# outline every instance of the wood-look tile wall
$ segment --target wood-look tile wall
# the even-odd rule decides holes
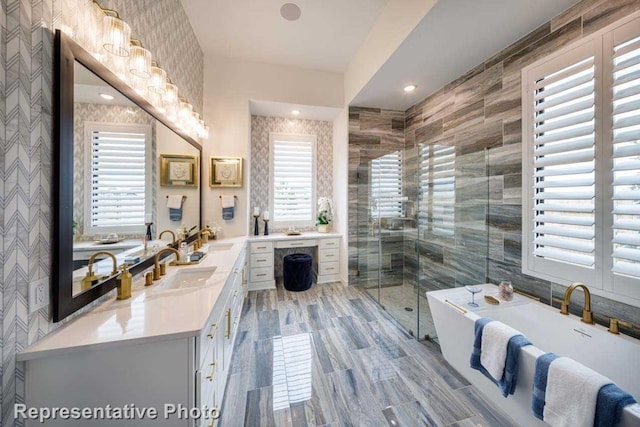
[[[369,172],[371,160],[396,151],[404,149],[404,111],[397,111],[354,107],[349,110],[349,231],[348,239],[349,245],[349,283],[365,287],[377,286],[379,269],[385,286],[402,284],[404,259],[403,238],[402,233],[384,229],[382,236],[381,246],[378,245],[377,224],[372,223],[369,217]]]
[[[456,146],[456,236],[453,242],[440,242],[420,237],[418,244],[420,272],[415,254],[415,242],[405,237],[405,280],[413,281],[420,276],[420,285],[427,288],[462,284],[476,275],[467,273],[482,268],[479,258],[474,260],[474,250],[480,250],[483,242],[487,244],[486,277],[493,284],[502,279],[510,279],[516,288],[534,294],[547,303],[554,297],[561,297],[564,288],[550,282],[523,275],[521,269],[522,184],[521,173],[522,152],[521,69],[531,63],[640,9],[640,2],[636,0],[584,0],[533,31],[405,111],[405,148],[410,149],[425,144],[439,144]],[[592,308],[597,321],[606,325],[609,317],[617,317],[634,323],[631,335],[640,336],[640,309],[600,297],[593,297]],[[350,172],[355,171],[360,160],[355,155],[375,142],[355,133],[360,109],[351,108],[353,130],[350,127]],[[475,191],[486,191],[488,202],[484,210],[477,204],[457,206]],[[357,197],[355,179],[350,174],[350,217],[354,222]],[[356,229],[350,224],[350,273],[357,263],[356,246],[352,241]],[[575,295],[571,306],[577,313],[581,308],[581,295]],[[485,237],[476,225],[483,222],[488,226]],[[486,181],[480,180],[480,167],[488,171]],[[460,181],[460,168],[472,174],[461,176],[472,180]]]

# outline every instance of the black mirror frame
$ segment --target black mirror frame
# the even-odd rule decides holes
[[[115,276],[74,297],[72,292],[73,274],[73,186],[74,138],[74,63],[77,61],[163,124],[176,133],[200,152],[199,159],[202,167],[202,148],[198,142],[175,126],[167,117],[126,84],[79,45],[60,30],[56,30],[54,45],[53,94],[53,146],[52,167],[53,171],[52,194],[53,207],[52,216],[52,248],[51,291],[52,316],[54,323],[61,320],[109,292],[116,287]],[[150,267],[153,263],[153,256],[131,267],[131,272],[135,275]],[[200,187],[200,224],[202,224],[202,191]],[[203,173],[200,166],[200,184]],[[188,241],[195,240],[197,236],[192,236]]]

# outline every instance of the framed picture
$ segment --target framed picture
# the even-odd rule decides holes
[[[161,186],[194,187],[198,187],[198,157],[186,155],[160,154],[161,166]]]
[[[242,165],[243,159],[240,157],[210,157],[210,187],[214,188],[227,187],[243,187],[242,178],[243,174],[242,169]]]

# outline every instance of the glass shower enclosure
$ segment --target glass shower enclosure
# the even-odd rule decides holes
[[[357,221],[357,276],[356,285],[361,287],[406,330],[418,339],[435,339],[436,335],[425,292],[486,282],[489,235],[487,221],[490,199],[490,181],[488,175],[487,151],[465,153],[463,149],[440,143],[431,143],[404,150],[393,151],[361,163],[358,168]]]

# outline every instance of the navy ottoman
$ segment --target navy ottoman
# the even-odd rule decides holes
[[[303,254],[292,254],[284,257],[283,274],[285,289],[298,292],[307,290],[312,286],[313,276],[313,260],[311,255]]]

